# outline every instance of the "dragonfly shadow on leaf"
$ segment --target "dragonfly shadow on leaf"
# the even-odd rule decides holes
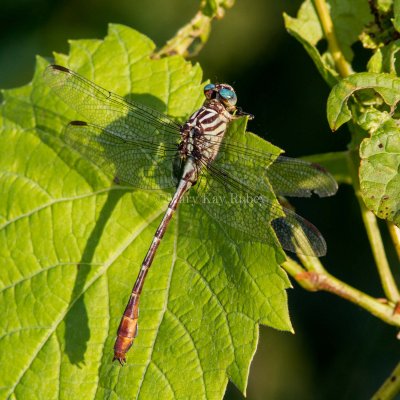
[[[107,193],[107,198],[100,212],[93,229],[85,245],[80,261],[77,265],[78,270],[70,300],[69,310],[65,318],[65,351],[71,363],[79,365],[84,362],[85,353],[87,349],[87,344],[90,338],[90,332],[88,320],[88,314],[84,300],[85,292],[85,285],[91,271],[93,258],[106,224],[120,199],[126,192],[122,190],[120,191],[112,190]]]

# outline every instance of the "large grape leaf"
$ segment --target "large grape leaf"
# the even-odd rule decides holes
[[[141,300],[139,334],[130,350],[126,367],[111,362],[117,327],[139,267],[167,204],[165,193],[138,191],[128,187],[115,185],[97,167],[63,144],[59,135],[66,123],[78,116],[59,99],[52,96],[42,80],[42,73],[47,61],[38,58],[36,74],[31,84],[18,89],[4,91],[0,117],[0,298],[2,313],[0,332],[1,398],[76,399],[107,398],[117,399],[222,398],[229,378],[245,393],[250,363],[258,342],[258,324],[291,331],[285,289],[290,285],[279,265],[285,257],[282,252],[269,246],[232,239],[225,227],[208,218],[194,205],[182,205],[178,210],[164,238],[147,279]],[[55,61],[122,95],[129,95],[181,121],[202,103],[201,69],[176,56],[157,60],[150,59],[155,46],[149,39],[126,27],[111,25],[105,40],[81,40],[72,42],[69,56],[56,54]],[[279,149],[257,140],[258,145],[271,152],[279,153]],[[245,125],[240,121],[234,127],[243,136]]]

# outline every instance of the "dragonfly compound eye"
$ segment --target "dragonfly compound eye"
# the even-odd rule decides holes
[[[237,101],[237,97],[235,92],[233,90],[226,88],[221,88],[219,92],[220,95],[223,100],[227,101],[230,105],[234,106],[235,105]]]
[[[207,84],[204,88],[204,94],[207,99],[215,98],[215,93],[216,85],[214,84]]]

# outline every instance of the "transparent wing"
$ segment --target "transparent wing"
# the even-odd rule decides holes
[[[279,156],[230,141],[224,141],[221,146],[218,156],[215,162],[216,166],[221,165],[223,170],[228,170],[229,173],[236,174],[238,170],[245,177],[240,179],[248,186],[254,188],[267,184],[266,183],[265,177],[271,185],[276,195],[298,197],[310,197],[313,192],[320,197],[325,197],[334,195],[338,188],[337,183],[334,179],[324,168],[317,164],[282,156]]]
[[[77,150],[82,156],[90,160],[113,179],[144,189],[158,189],[174,187],[177,182],[173,172],[173,161],[176,154],[176,147],[167,147],[163,144],[151,140],[141,141],[124,139],[112,133],[97,126],[80,121],[73,121],[67,125],[62,135],[63,140],[70,146]]]
[[[82,115],[85,121],[104,129],[123,139],[138,140],[148,140],[150,136],[154,141],[173,144],[180,140],[179,125],[163,114],[151,108],[139,103],[127,100],[99,86],[66,68],[58,65],[51,65],[46,68],[43,76],[46,83],[63,101]]]
[[[265,171],[266,175],[276,194],[284,196],[303,197],[310,197],[313,192],[320,197],[326,197],[334,195],[337,192],[338,186],[335,180],[324,168],[317,164],[307,162],[302,160],[279,156],[271,166]]]
[[[199,182],[191,189],[197,197],[197,201],[207,213],[220,222],[246,234],[246,236],[256,241],[265,242],[276,245],[278,242],[286,250],[296,253],[320,257],[326,254],[326,242],[316,227],[306,220],[292,211],[279,205],[274,198],[269,185],[264,182],[259,186],[251,187],[247,185],[249,175],[247,171],[239,170],[235,176],[229,170],[234,168],[238,171],[237,166],[227,165],[223,169],[220,163],[206,165]]]

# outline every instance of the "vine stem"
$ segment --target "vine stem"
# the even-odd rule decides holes
[[[399,259],[400,261],[400,228],[399,228],[391,222],[387,222],[389,232],[391,236],[394,247],[396,252]]]
[[[372,398],[372,400],[388,400],[393,399],[400,391],[400,362],[395,368],[391,374]]]
[[[370,296],[338,279],[327,272],[317,257],[308,257],[300,256],[302,262],[306,267],[306,269],[301,265],[289,257],[282,265],[286,272],[291,276],[305,289],[311,291],[324,291],[332,293],[357,305],[366,310],[383,321],[393,326],[400,327],[400,314],[396,313],[396,307],[395,305]]]
[[[185,57],[193,57],[198,54],[207,41],[211,30],[211,24],[214,19],[222,19],[228,9],[232,8],[234,4],[234,0],[218,0],[215,4],[215,9],[210,9],[208,1],[202,1],[201,4],[200,9],[191,20],[190,22],[185,25],[157,52],[152,56],[155,58],[160,58],[166,56],[177,55],[181,55]]]
[[[327,40],[330,52],[331,53],[338,71],[342,77],[347,77],[353,73],[351,66],[347,61],[344,56],[339,46],[334,30],[334,26],[330,15],[329,8],[325,0],[314,0],[314,4],[318,14],[325,36]]]

